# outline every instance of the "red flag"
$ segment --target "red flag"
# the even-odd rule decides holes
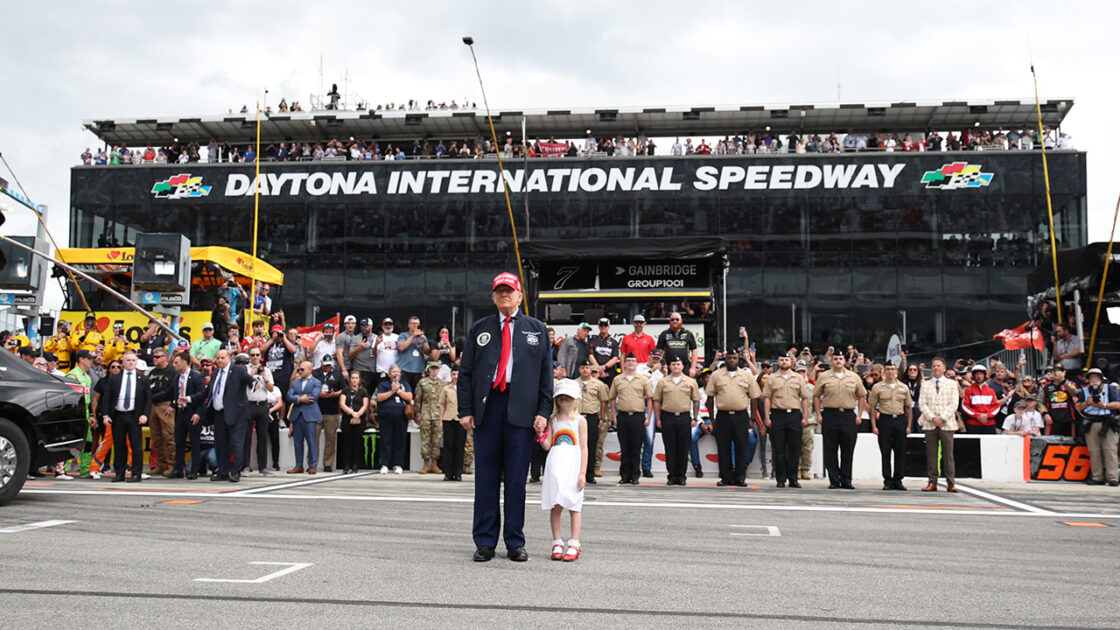
[[[1041,332],[1028,322],[1012,329],[1006,329],[993,336],[993,338],[1002,342],[1005,350],[1020,350],[1032,347],[1040,351],[1045,351],[1045,343]]]
[[[541,149],[542,156],[548,158],[557,158],[564,157],[569,146],[563,142],[552,142],[542,141],[538,143]]]
[[[305,327],[298,327],[297,331],[300,341],[300,345],[305,349],[309,350],[315,346],[321,338],[323,327],[327,324],[332,324],[337,332],[340,324],[338,313],[335,316],[316,325]]]

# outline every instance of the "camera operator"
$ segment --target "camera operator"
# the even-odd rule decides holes
[[[242,364],[246,359],[248,364],[247,368],[251,383],[247,388],[247,399],[249,406],[249,428],[245,442],[244,463],[245,469],[242,474],[248,473],[252,436],[255,431],[258,472],[261,476],[272,475],[267,465],[270,421],[268,395],[274,388],[273,373],[262,361],[262,351],[258,346],[248,349],[247,354],[237,354],[236,364]]]
[[[1090,485],[1104,485],[1106,478],[1109,486],[1115,487],[1120,485],[1118,474],[1118,435],[1120,435],[1120,391],[1115,384],[1105,384],[1101,370],[1092,367],[1087,374],[1089,384],[1080,391],[1080,401],[1076,403],[1076,409],[1082,413],[1085,441],[1090,454],[1091,476],[1085,481]]]

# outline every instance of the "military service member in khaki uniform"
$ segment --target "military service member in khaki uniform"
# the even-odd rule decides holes
[[[653,403],[657,426],[662,432],[668,475],[667,485],[686,485],[686,475],[691,434],[691,428],[695,426],[699,415],[700,397],[699,388],[695,380],[683,374],[683,360],[679,357],[672,357],[670,364],[670,374],[659,380],[653,395]]]
[[[799,466],[799,479],[808,480],[812,478],[810,471],[813,463],[813,452],[817,427],[817,419],[810,405],[805,425],[802,430],[802,437]],[[799,359],[794,370],[805,379],[811,398],[815,385],[808,380],[808,362]]]
[[[458,414],[457,387],[459,372],[458,366],[451,365],[451,382],[445,385],[439,395],[440,416],[442,423],[443,437],[444,441],[442,450],[445,481],[460,481],[464,462],[464,450],[466,438],[466,431],[459,422]]]
[[[579,412],[585,417],[587,424],[587,445],[594,445],[600,443],[600,429],[604,422],[608,422],[608,401],[609,391],[607,385],[601,380],[593,375],[593,366],[589,360],[584,360],[579,367],[579,378],[578,383],[581,393],[581,397],[579,401]],[[586,484],[596,484],[595,476],[601,476],[601,459],[596,459],[593,466],[588,467],[586,475]]]
[[[650,422],[648,412],[651,408],[652,388],[648,379],[637,373],[637,358],[631,353],[625,357],[623,364],[623,373],[615,378],[608,393],[612,408],[612,424],[616,427],[621,449],[620,483],[638,485],[641,472],[640,464],[644,427]]]
[[[724,366],[712,374],[706,387],[709,411],[713,418],[713,430],[717,443],[719,471],[720,478],[716,486],[746,486],[747,454],[748,435],[753,415],[753,401],[761,397],[761,391],[753,375],[747,370],[739,369],[739,353],[731,352],[726,355]],[[734,452],[734,466],[732,466],[732,452]]]
[[[906,437],[912,418],[913,401],[908,387],[897,381],[897,366],[888,362],[883,368],[884,380],[874,385],[871,390],[868,401],[872,430],[877,435],[882,461],[882,473],[884,481],[884,490],[906,490],[902,483],[905,469],[905,453]],[[894,467],[892,473],[891,462],[892,451],[894,458]]]
[[[807,424],[809,393],[806,382],[802,376],[791,369],[793,360],[790,356],[784,355],[778,358],[779,371],[768,376],[762,391],[764,398],[764,418],[773,449],[773,467],[777,488],[784,488],[787,482],[791,488],[800,488],[797,476],[803,429]]]
[[[594,477],[602,477],[601,468],[603,457],[605,440],[611,427],[611,417],[609,403],[609,387],[606,395],[608,398],[608,405],[606,409],[606,413],[600,417],[598,439],[595,448],[594,473]],[[592,377],[596,379],[600,379],[602,371],[599,366],[591,365],[591,371]]]
[[[418,473],[422,474],[442,474],[443,470],[439,466],[440,449],[443,439],[443,433],[440,403],[440,396],[445,384],[438,376],[440,364],[434,361],[427,364],[426,373],[417,384],[415,392],[415,407],[417,411],[417,422],[420,428],[421,456],[425,463]]]
[[[814,409],[821,423],[825,466],[830,482],[829,488],[855,489],[851,484],[852,464],[858,426],[861,422],[859,406],[867,394],[862,380],[856,373],[845,369],[846,357],[838,354],[831,357],[832,369],[821,373],[818,377],[813,395]]]

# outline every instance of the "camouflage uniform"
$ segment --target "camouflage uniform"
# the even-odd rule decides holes
[[[417,423],[420,428],[421,450],[421,457],[426,462],[426,467],[430,468],[432,463],[438,463],[443,436],[442,431],[442,421],[440,417],[440,394],[445,384],[441,379],[425,375],[416,386],[415,402],[417,413]]]

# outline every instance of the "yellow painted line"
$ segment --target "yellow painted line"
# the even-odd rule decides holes
[[[1062,522],[1064,525],[1076,527],[1110,527],[1107,525],[1102,523],[1090,522],[1064,521]]]

